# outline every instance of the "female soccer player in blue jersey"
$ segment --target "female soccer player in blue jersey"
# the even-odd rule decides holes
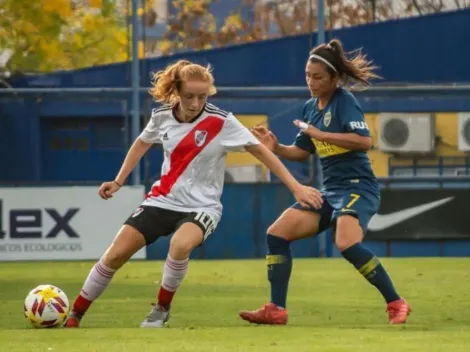
[[[239,312],[242,319],[259,324],[286,324],[288,319],[286,300],[292,265],[290,250],[290,242],[317,234],[330,227],[333,229],[335,243],[344,258],[348,261],[373,285],[378,289],[386,300],[390,324],[398,324],[405,323],[411,310],[406,301],[398,295],[389,276],[378,258],[361,243],[366,232],[369,220],[377,212],[380,202],[379,186],[373,172],[367,154],[371,146],[370,133],[361,108],[357,100],[346,88],[351,83],[369,86],[369,79],[379,77],[373,73],[375,68],[360,52],[350,59],[346,57],[341,43],[337,39],[313,48],[307,61],[305,73],[307,84],[312,96],[306,103],[303,109],[303,121],[295,120],[294,124],[301,130],[292,146],[280,145],[274,134],[263,127],[257,127],[252,131],[258,139],[280,157],[288,160],[303,161],[316,152],[320,157],[324,180],[322,208],[318,210],[301,206],[297,203],[287,210],[269,227],[267,236],[268,252],[267,258],[268,276],[271,286],[271,301],[258,310]]]

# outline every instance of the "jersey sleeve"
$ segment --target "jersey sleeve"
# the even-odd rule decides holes
[[[151,116],[151,117],[145,128],[141,133],[139,137],[143,142],[150,143],[161,144],[162,142],[159,131],[160,127],[160,122],[161,120],[158,114],[155,114]]]
[[[295,146],[312,154],[315,153],[316,148],[311,139],[312,138],[301,131],[297,134],[297,135],[293,144]],[[311,103],[310,99],[304,106],[302,112],[303,121],[309,123],[308,118],[308,109]]]
[[[293,145],[310,153],[315,153],[316,148],[312,141],[310,136],[307,135],[302,132],[299,132],[296,137],[294,142]]]
[[[234,115],[230,113],[225,119],[225,123],[221,132],[221,143],[224,148],[228,151],[243,151],[244,146],[256,145],[261,144],[248,129],[240,123],[238,119]]]
[[[370,137],[370,133],[369,128],[366,122],[365,123],[364,115],[359,103],[356,99],[352,94],[348,94],[342,96],[338,106],[337,114],[341,120],[343,128],[346,133],[355,133],[362,136]]]

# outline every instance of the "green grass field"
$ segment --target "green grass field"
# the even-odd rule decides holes
[[[27,293],[38,284],[50,283],[62,287],[72,302],[93,263],[89,262],[23,263],[0,263],[0,351],[14,352],[25,351],[78,351],[82,352],[133,351],[370,351],[430,351],[470,352],[470,259],[386,259],[384,262],[400,291],[408,300],[414,310],[406,326],[391,326],[387,324],[385,306],[379,294],[347,263],[341,259],[295,260],[289,300],[290,321],[288,326],[253,326],[239,319],[237,313],[241,309],[258,307],[268,300],[268,291],[264,261],[191,261],[186,280],[175,297],[169,329],[140,329],[139,324],[149,311],[161,276],[162,262],[133,262],[126,265],[116,276],[107,291],[92,307],[83,322],[83,328],[75,330],[57,329],[38,330],[31,328],[23,315],[23,302]]]

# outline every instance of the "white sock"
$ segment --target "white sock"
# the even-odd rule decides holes
[[[169,254],[164,265],[163,273],[163,277],[161,286],[166,290],[170,292],[175,292],[179,287],[187,272],[188,268],[188,264],[189,258],[182,260],[177,260],[173,259]]]
[[[110,282],[116,270],[108,267],[104,264],[101,258],[94,266],[91,270],[81,290],[80,295],[90,301],[96,300],[104,291]]]

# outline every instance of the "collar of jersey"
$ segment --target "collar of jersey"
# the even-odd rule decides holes
[[[315,105],[317,112],[322,113],[327,110],[327,108],[331,106],[331,104],[335,98],[338,94],[341,88],[339,87],[338,86],[330,98],[326,106],[322,109],[319,108],[318,103],[319,101],[318,98]]]
[[[176,112],[176,110],[178,106],[178,104],[176,104],[172,109],[172,114],[175,120],[180,123],[192,123],[199,119],[205,110],[206,105],[201,109],[200,113],[191,120],[189,121],[183,121],[177,117]]]

